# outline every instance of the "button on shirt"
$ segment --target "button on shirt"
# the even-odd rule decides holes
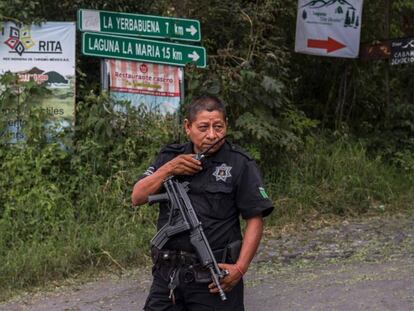
[[[237,146],[226,142],[215,154],[205,157],[202,161],[203,170],[193,176],[175,176],[181,182],[189,182],[188,194],[197,215],[201,223],[205,234],[213,250],[221,249],[231,242],[242,239],[239,216],[245,219],[257,216],[268,216],[273,209],[272,203],[265,192],[263,182],[255,161]],[[152,174],[160,167],[180,154],[194,154],[192,142],[181,145],[168,145],[161,150],[154,162],[139,179],[143,178]],[[194,248],[190,245],[189,233],[185,232],[172,237],[163,248],[194,252]],[[157,227],[159,229],[168,222],[169,214],[169,205],[161,202]]]

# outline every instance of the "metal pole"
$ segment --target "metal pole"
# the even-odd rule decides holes
[[[185,85],[184,87],[185,80],[184,82],[185,76],[185,70],[184,68],[180,68],[181,72],[180,87],[180,106],[178,110],[177,118],[177,122],[178,126],[177,127],[177,141],[180,142],[181,140],[181,133],[182,129],[181,126],[183,122],[183,120],[182,116],[184,112],[185,94]]]

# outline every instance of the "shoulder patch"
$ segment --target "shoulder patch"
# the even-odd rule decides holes
[[[230,146],[231,146],[231,150],[234,152],[238,153],[242,155],[249,160],[253,160],[253,158],[245,151],[239,146],[231,143]]]
[[[185,150],[186,144],[169,144],[171,145],[166,145],[166,146],[162,148],[160,152],[163,153],[183,153]]]

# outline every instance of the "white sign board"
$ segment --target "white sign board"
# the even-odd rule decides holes
[[[335,57],[355,58],[358,57],[359,51],[362,10],[363,0],[298,0],[298,7],[295,46],[295,52],[307,54]]]
[[[49,116],[51,121],[55,121],[63,127],[69,126],[72,122],[74,112],[75,94],[75,64],[76,26],[74,22],[49,22],[38,25],[17,25],[11,22],[5,22],[0,29],[0,75],[8,71],[17,74],[20,82],[34,81],[40,84],[44,84],[51,92],[42,98],[41,104],[43,109]],[[24,139],[22,132],[22,120],[18,119],[10,121],[9,133],[13,133],[12,142]],[[0,102],[0,109],[1,113],[8,113],[3,108]]]

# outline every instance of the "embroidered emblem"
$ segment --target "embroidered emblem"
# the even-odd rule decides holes
[[[268,195],[263,187],[259,187],[259,189],[258,187],[259,191],[264,199],[268,199],[269,198]]]
[[[225,182],[227,178],[232,177],[231,173],[230,175],[230,170],[233,168],[223,163],[215,169],[214,173],[212,175],[216,177],[216,181],[218,181],[220,180]]]

